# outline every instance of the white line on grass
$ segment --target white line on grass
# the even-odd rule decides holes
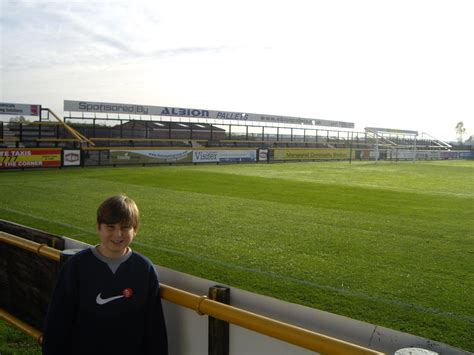
[[[73,234],[69,235],[69,237],[89,235],[95,235],[95,231],[91,229],[87,229],[74,225],[66,223],[55,221],[49,218],[46,218],[32,214],[22,211],[17,210],[2,206],[0,206],[0,209],[13,213],[28,217],[34,219],[54,224],[83,232],[84,233],[77,234]]]
[[[137,245],[188,258],[209,263],[220,265],[225,267],[262,275],[295,283],[329,291],[344,295],[386,304],[399,306],[405,308],[438,315],[446,317],[474,323],[474,318],[440,310],[436,308],[429,307],[425,307],[417,305],[389,299],[375,297],[363,292],[343,289],[327,285],[321,285],[310,281],[298,279],[293,277],[278,274],[254,268],[250,268],[243,266],[216,260],[179,251],[172,249],[151,245],[134,240],[133,243]],[[95,231],[71,224],[59,222],[46,218],[38,216],[6,207],[0,207],[3,210],[35,219],[59,225],[65,227],[80,231],[86,233],[80,235],[95,235]],[[70,236],[79,236],[79,234]]]

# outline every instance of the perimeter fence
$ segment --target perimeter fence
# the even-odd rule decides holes
[[[400,134],[382,134],[370,131],[360,132],[320,129],[272,127],[231,124],[223,125],[203,123],[95,118],[65,117],[64,122],[47,120],[32,122],[0,122],[0,168],[56,167],[67,166],[109,166],[163,164],[231,163],[258,163],[301,161],[320,161],[387,160],[391,161],[422,160],[474,159],[474,151],[468,150],[461,151],[451,150],[434,139],[421,139]]]

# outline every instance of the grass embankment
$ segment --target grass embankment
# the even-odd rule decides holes
[[[112,194],[124,192],[136,200],[142,212],[142,226],[134,247],[158,264],[234,286],[422,336],[474,352],[474,179],[474,162],[449,162],[389,163],[301,163],[262,165],[191,166],[48,170],[1,173],[0,211],[2,218],[92,243],[96,242],[94,223],[95,209],[102,200]]]
[[[41,350],[37,343],[33,339],[28,337],[23,333],[18,330],[13,328],[7,323],[0,319],[0,355],[41,355]]]

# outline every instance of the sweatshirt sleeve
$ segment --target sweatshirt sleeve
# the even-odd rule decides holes
[[[158,277],[155,268],[151,265],[151,270],[149,270],[149,282],[150,290],[148,302],[147,323],[145,338],[146,355],[168,355],[168,343],[166,325],[165,323],[162,305]]]
[[[76,298],[76,291],[74,269],[74,263],[70,259],[62,268],[59,273],[55,288],[52,295],[45,321],[45,325],[43,330],[42,355],[63,355],[69,353],[71,349],[71,332],[76,314],[76,309],[77,305]]]

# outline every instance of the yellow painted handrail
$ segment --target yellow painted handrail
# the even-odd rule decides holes
[[[67,131],[73,136],[80,141],[84,142],[84,141],[93,146],[95,145],[93,142],[71,127],[67,124],[55,114],[52,110],[48,109],[49,114],[51,114]]]
[[[162,298],[171,302],[194,310],[200,314],[206,314],[213,317],[284,341],[307,349],[326,354],[383,354],[383,353],[334,338],[286,323],[211,300],[204,296],[200,296],[166,285],[161,284],[161,294]]]
[[[383,354],[383,353],[334,338],[250,312],[209,299],[205,296],[196,295],[161,283],[161,298],[181,306],[195,310],[198,314],[202,315],[206,314],[215,318],[273,337],[298,346],[314,351],[327,354]],[[14,236],[4,232],[0,232],[0,241],[24,249],[53,260],[59,261],[60,257],[60,251],[56,249],[28,240]],[[37,333],[25,330],[23,331],[41,341]],[[11,321],[11,315],[7,321]],[[16,326],[23,330],[18,324]]]
[[[37,243],[20,237],[15,236],[5,232],[0,232],[0,241],[4,243],[12,245],[34,253],[38,255],[42,256],[55,261],[60,261],[60,251],[56,249],[50,247],[44,244]]]
[[[40,344],[42,343],[42,333],[38,330],[32,327],[31,326],[15,317],[1,308],[0,309],[0,319],[2,319],[6,321],[14,326],[29,336],[32,337]]]
[[[40,142],[82,142],[82,140],[75,138],[37,138],[39,139],[35,139],[35,141]]]

